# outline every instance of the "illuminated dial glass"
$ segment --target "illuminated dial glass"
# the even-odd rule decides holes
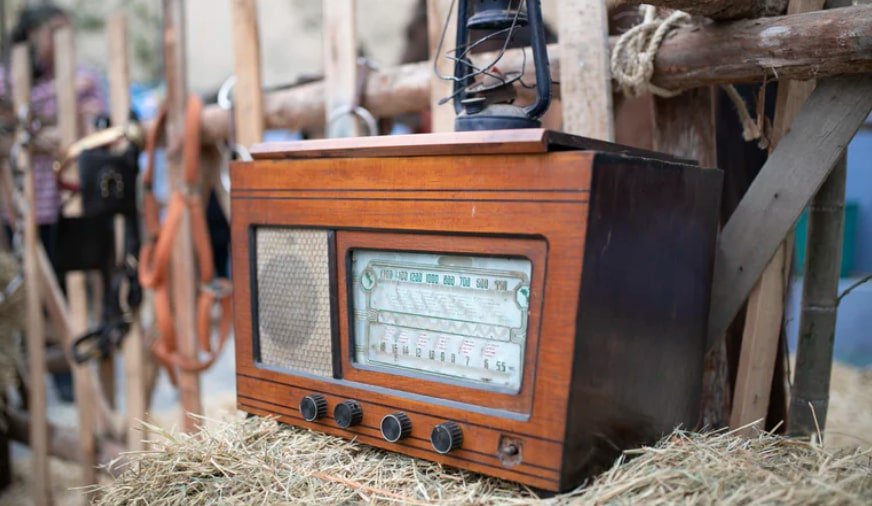
[[[530,299],[531,262],[525,259],[359,250],[352,251],[352,279],[354,334],[354,360],[357,365],[393,373],[446,381],[467,383],[483,389],[513,393],[519,392],[522,381]]]

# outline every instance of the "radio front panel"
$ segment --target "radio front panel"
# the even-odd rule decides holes
[[[611,464],[622,448],[652,442],[678,425],[690,428],[697,423],[710,269],[716,231],[720,174],[688,165],[642,157],[566,149],[577,141],[564,136],[561,151],[551,152],[547,134],[537,130],[297,143],[285,150],[267,146],[251,162],[232,165],[232,233],[238,405],[241,410],[389,450],[554,491],[576,487],[585,476]],[[664,296],[675,302],[662,312]]]

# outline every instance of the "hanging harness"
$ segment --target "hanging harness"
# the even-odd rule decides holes
[[[143,179],[143,210],[147,237],[140,252],[139,279],[143,286],[154,291],[155,315],[159,336],[152,347],[153,353],[166,369],[171,382],[176,385],[178,371],[201,372],[214,363],[227,341],[231,328],[231,285],[228,279],[215,278],[212,250],[199,183],[200,145],[200,119],[203,105],[199,97],[191,96],[187,99],[183,151],[183,185],[173,190],[169,200],[164,223],[160,224],[160,206],[153,191],[153,183],[156,147],[166,122],[166,109],[162,108],[146,140],[147,164]],[[180,231],[180,227],[186,208],[190,214],[191,227],[200,285],[198,290],[196,336],[201,351],[205,353],[204,359],[179,355],[170,293],[169,274],[173,243]],[[213,347],[211,337],[211,312],[214,305],[220,305],[217,346]]]

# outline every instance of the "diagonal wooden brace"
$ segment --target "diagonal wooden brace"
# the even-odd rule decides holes
[[[777,249],[808,203],[823,183],[872,108],[872,75],[833,77],[819,81],[818,86],[797,116],[794,122],[764,166],[721,233],[716,254],[707,344],[710,348],[722,335],[743,304]]]

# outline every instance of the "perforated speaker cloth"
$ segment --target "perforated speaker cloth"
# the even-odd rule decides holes
[[[257,323],[259,331],[259,360],[262,364],[291,371],[298,371],[326,377],[332,377],[330,282],[329,236],[327,231],[266,227],[256,229],[257,309]]]

